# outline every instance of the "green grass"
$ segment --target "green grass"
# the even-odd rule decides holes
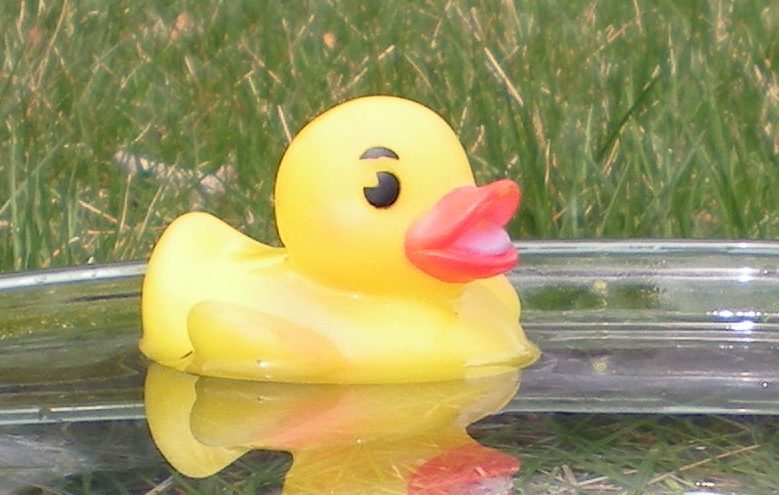
[[[272,210],[272,190],[276,166],[291,135],[317,113],[347,98],[373,93],[397,94],[423,102],[442,114],[459,134],[480,181],[508,175],[523,186],[523,207],[510,229],[516,238],[602,237],[713,237],[773,239],[779,235],[779,14],[772,1],[578,1],[550,0],[462,2],[330,2],[24,0],[0,4],[0,272],[146,257],[165,224],[193,207],[212,211],[259,240],[277,243]],[[676,443],[692,426],[675,421],[666,431],[655,417],[643,444],[609,444],[608,425],[551,423],[565,432],[525,450],[524,484],[551,487],[560,479],[604,476],[621,493],[636,493],[657,476],[695,462],[690,453],[710,454],[710,464],[731,475],[776,485],[776,476],[761,470],[776,463],[776,432],[770,422],[752,437],[723,423],[708,424],[695,438],[713,438],[702,452]],[[113,158],[119,150],[193,173],[192,179],[171,180],[162,175],[126,176]],[[223,194],[199,194],[198,180],[225,165],[237,172]],[[719,454],[756,444],[746,463]],[[676,493],[670,476],[650,485],[661,493]],[[590,426],[608,440],[593,445]],[[251,491],[236,483],[233,492]]]
[[[775,418],[636,415],[534,415],[504,414],[475,423],[468,431],[483,444],[515,455],[521,464],[514,486],[516,495],[582,494],[677,495],[700,490],[704,493],[764,495],[776,493],[779,476],[775,468],[779,438]],[[90,470],[82,468],[80,473],[57,479],[38,478],[41,495],[114,494],[197,495],[224,494],[235,495],[278,494],[293,458],[282,452],[252,451],[221,471],[219,475],[201,479],[186,478],[165,465],[146,434],[144,421],[73,424],[56,434],[41,432],[38,438],[47,439],[50,451],[56,452],[62,442],[67,447],[58,459],[75,451],[88,455]],[[31,439],[42,428],[33,426],[27,433]],[[387,488],[385,493],[398,493]],[[63,438],[59,444],[51,440]]]
[[[275,243],[271,196],[275,169],[288,138],[316,113],[347,98],[370,93],[393,93],[419,100],[442,114],[460,134],[480,181],[500,176],[514,177],[524,188],[524,207],[512,226],[512,235],[523,238],[659,236],[773,238],[779,234],[779,160],[779,10],[769,8],[771,1],[621,2],[546,1],[510,2],[312,2],[81,1],[3,2],[0,13],[0,163],[0,271],[144,258],[162,228],[178,214],[196,207],[215,212],[255,237]],[[128,179],[111,158],[120,150],[204,175],[228,163],[238,172],[224,194],[201,198],[193,193],[198,179],[175,183],[158,176]]]
[[[724,494],[736,493],[763,494],[775,493],[779,477],[774,467],[777,454],[777,432],[775,418],[636,415],[632,416],[604,415],[552,415],[530,416],[506,415],[472,426],[471,433],[482,442],[516,454],[522,464],[515,486],[517,494],[600,494],[605,493],[628,494],[678,494],[699,489]]]

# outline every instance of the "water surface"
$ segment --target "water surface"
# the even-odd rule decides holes
[[[349,493],[335,480],[382,480],[389,493],[412,493],[414,473],[444,472],[442,479],[461,479],[460,493],[502,493],[507,489],[506,472],[515,493],[772,493],[779,484],[779,438],[776,384],[779,368],[777,252],[776,245],[696,245],[679,251],[657,244],[584,247],[561,244],[554,249],[525,246],[522,268],[510,276],[522,296],[526,331],[544,350],[543,360],[514,381],[379,390],[254,384],[181,376],[170,381],[186,384],[177,401],[179,428],[189,433],[187,450],[211,461],[209,469],[182,475],[197,462],[175,460],[164,432],[151,436],[143,397],[148,367],[136,349],[140,332],[139,293],[142,264],[0,278],[0,493],[289,493],[315,490],[326,494],[328,479],[335,493]],[[173,396],[175,385],[161,387]],[[479,476],[454,475],[474,471]]]

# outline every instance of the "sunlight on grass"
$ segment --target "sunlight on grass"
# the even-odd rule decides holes
[[[161,228],[175,216],[196,206],[214,212],[267,243],[277,239],[271,216],[274,170],[289,137],[315,114],[346,98],[371,93],[394,93],[422,101],[444,115],[460,134],[480,180],[509,175],[524,185],[524,207],[511,229],[515,237],[609,237],[664,236],[773,238],[779,230],[778,158],[779,84],[777,80],[779,13],[766,2],[628,2],[605,4],[586,2],[475,3],[421,2],[398,5],[352,2],[313,2],[302,8],[282,3],[224,2],[193,4],[186,2],[29,2],[6,2],[0,10],[3,55],[0,70],[0,184],[0,263],[6,270],[145,257]],[[112,158],[119,152],[192,172],[190,182],[172,182],[152,173],[129,180]],[[237,172],[223,194],[196,198],[197,181],[227,164]]]

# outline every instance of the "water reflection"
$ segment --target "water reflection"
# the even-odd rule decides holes
[[[284,481],[284,494],[313,493],[365,493],[494,495],[509,493],[520,463],[513,457],[478,443],[465,432],[468,425],[500,409],[515,395],[520,379],[519,372],[465,381],[423,384],[361,386],[281,384],[239,381],[190,375],[152,363],[146,379],[145,404],[150,431],[159,449],[172,466],[183,474],[194,478],[214,475],[251,449],[290,451],[294,459]]]

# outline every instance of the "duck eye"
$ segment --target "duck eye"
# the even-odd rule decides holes
[[[399,195],[400,189],[400,184],[398,178],[392,173],[384,171],[380,171],[376,173],[378,181],[378,185],[371,187],[367,187],[363,188],[365,197],[370,204],[378,208],[386,208],[395,203]]]
[[[360,159],[368,159],[389,158],[397,160],[399,159],[398,155],[392,150],[388,148],[379,146],[380,147],[372,147],[365,150],[360,157]]]

